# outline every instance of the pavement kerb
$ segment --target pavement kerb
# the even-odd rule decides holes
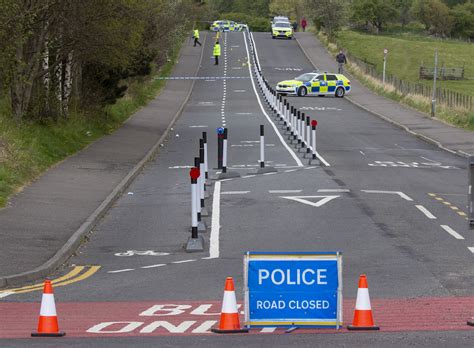
[[[73,234],[63,246],[47,261],[38,267],[30,271],[12,275],[0,277],[0,289],[8,287],[17,286],[43,278],[49,275],[70,258],[82,242],[84,238],[95,226],[115,201],[141,171],[145,165],[159,150],[160,146],[166,138],[170,130],[176,121],[181,115],[191,95],[196,80],[192,80],[189,90],[182,104],[166,129],[158,140],[139,163],[128,173],[99,206]],[[203,41],[201,55],[194,76],[196,76],[202,63],[204,52],[204,47],[207,36],[207,32]]]
[[[466,158],[471,155],[463,151],[458,151],[450,149],[446,147],[438,141],[432,138],[412,130],[407,126],[400,123],[365,106],[357,102],[350,97],[346,96],[345,98],[353,104],[358,107],[398,127],[415,136],[427,142],[435,145],[441,149],[461,157]],[[297,37],[295,37],[296,41],[300,47],[306,57],[316,69],[316,66],[304,47],[299,41]]]

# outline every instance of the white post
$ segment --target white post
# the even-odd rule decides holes
[[[192,225],[192,232],[194,235],[194,230],[197,238],[198,219],[197,221],[197,180],[195,180],[191,179],[191,191],[192,211],[192,217],[191,221]]]
[[[204,132],[201,134],[203,135],[204,145],[204,161],[205,175],[205,179],[208,179],[208,149],[207,138],[207,134],[208,133]]]
[[[437,73],[438,53],[438,49],[435,49],[435,60],[434,67],[433,86],[433,92],[431,108],[431,116],[434,117],[436,113],[436,87]]]
[[[383,77],[382,75],[383,84],[385,84],[386,68],[386,63],[388,51],[387,49],[384,49],[383,66]]]
[[[227,171],[227,128],[225,128],[224,131],[223,148],[223,164],[222,173],[226,173]]]
[[[312,149],[313,159],[316,159],[316,152],[317,154],[316,145],[316,127],[317,123],[314,119],[312,123]]]
[[[264,125],[260,125],[260,167],[263,168],[265,167],[265,156],[264,152],[265,150],[264,131]]]

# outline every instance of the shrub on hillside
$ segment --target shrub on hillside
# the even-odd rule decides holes
[[[236,22],[248,24],[250,31],[258,31],[263,32],[271,30],[271,24],[270,20],[264,17],[257,17],[249,15],[244,13],[236,12],[231,12],[229,13],[225,13],[221,14],[220,19],[232,20]]]

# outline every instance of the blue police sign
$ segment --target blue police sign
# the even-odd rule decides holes
[[[275,253],[267,252],[249,252],[245,254],[244,265],[245,311],[246,326],[251,327],[273,326],[280,327],[331,327],[338,328],[342,323],[342,252],[305,252],[293,253],[279,252]]]
[[[222,127],[218,127],[216,130],[217,134],[221,135],[224,134],[225,129]]]

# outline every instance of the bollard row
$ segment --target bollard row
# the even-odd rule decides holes
[[[264,101],[267,107],[272,113],[277,122],[277,124],[281,126],[288,138],[289,143],[296,147],[298,151],[303,153],[304,158],[309,158],[309,164],[313,164],[317,163],[318,153],[316,147],[316,133],[317,121],[313,120],[295,107],[290,104],[287,99],[276,93],[262,73],[259,62],[252,33],[248,31],[249,41],[249,46],[253,61],[253,68],[258,86],[263,96]]]

